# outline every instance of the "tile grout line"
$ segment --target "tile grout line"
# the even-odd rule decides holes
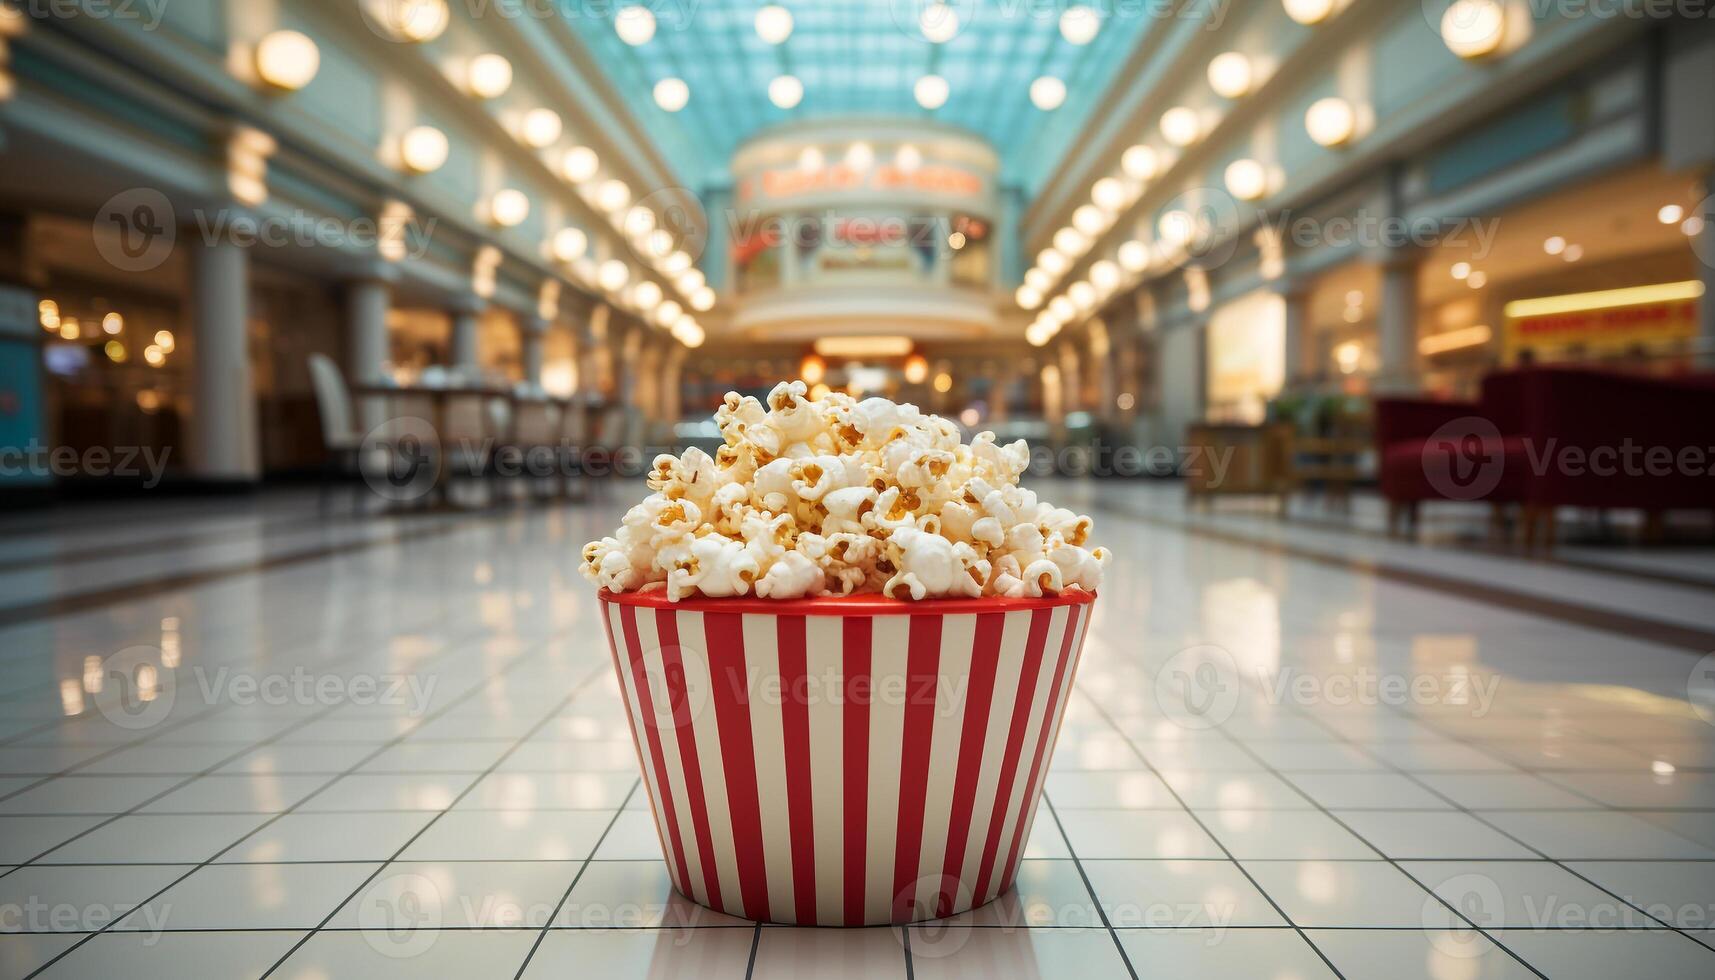
[[[289,949],[262,976],[262,980],[273,974],[293,955],[316,935],[347,905],[364,890],[446,814],[450,811],[485,778],[493,773],[526,741],[548,724],[594,680],[611,667],[603,664],[593,669],[584,679],[576,683],[564,699],[532,726],[481,775],[467,786],[383,861],[370,875],[332,909],[316,926]],[[544,640],[532,654],[518,656],[501,674],[475,686],[465,697],[470,697],[487,688],[492,681],[541,654],[547,645]],[[436,715],[442,714],[459,702],[455,701]],[[376,752],[392,747],[396,740]]]
[[[1285,910],[1234,856],[1226,844],[1210,831],[1201,817],[1186,803],[1184,799],[1161,775],[1154,763],[1137,746],[1131,736],[1120,727],[1109,712],[1092,696],[1077,688],[1077,692],[1086,700],[1134,754],[1139,758],[1179,805],[1184,813],[1196,824],[1223,853],[1230,862],[1265,899],[1280,916],[1317,955],[1337,977],[1344,979],[1344,975]]]
[[[485,678],[484,682],[473,685],[471,689],[427,717],[409,730],[396,736],[356,763],[341,776],[331,780],[280,812],[272,814],[258,825],[240,836],[237,840],[217,851],[137,904],[139,910],[198,871],[212,864],[222,855],[230,851],[287,815],[295,812],[306,802],[322,792],[345,775],[349,775],[370,758],[407,739],[411,732],[419,728],[429,720],[441,716],[459,704],[483,690],[493,678]],[[36,977],[95,937],[109,932],[125,918],[137,910],[133,909],[124,915],[115,918],[101,929],[83,936],[75,943],[30,973],[25,980]],[[322,718],[327,713],[336,711],[343,705],[332,705],[324,712],[320,712],[262,742],[234,754],[216,763],[216,767],[226,765],[250,752],[269,744]],[[536,654],[520,654],[496,676],[502,676]],[[458,652],[452,643],[448,643],[448,649],[430,660],[435,661]],[[479,631],[472,631],[471,635],[481,635]],[[199,777],[193,776],[186,784]],[[63,847],[68,841],[53,848]],[[148,805],[148,800],[138,806]]]
[[[601,847],[641,785],[641,777],[635,777],[630,790],[615,810],[612,818],[580,865],[578,870],[547,918],[514,975],[514,980],[518,980],[523,976],[535,954],[592,862]]]
[[[1044,777],[1044,788],[1041,799],[1042,805],[1047,806],[1057,829],[1070,854],[1075,868],[1093,904],[1103,927],[1107,932],[1132,980],[1138,980],[1138,974],[1115,929],[1112,925],[1100,898],[1089,879],[1068,835],[1046,790],[1046,777]],[[1027,923],[1025,929],[1031,928]]]

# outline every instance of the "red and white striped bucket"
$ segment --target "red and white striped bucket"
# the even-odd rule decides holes
[[[681,894],[718,911],[759,921],[847,926],[899,923],[956,914],[989,902],[1011,886],[1028,837],[1095,596],[1081,591],[1034,599],[931,600],[913,603],[873,596],[795,600],[695,599],[672,603],[659,593],[603,593],[601,597],[615,664],[670,875]]]

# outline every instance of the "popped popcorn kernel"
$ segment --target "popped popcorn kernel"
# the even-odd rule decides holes
[[[782,599],[875,592],[901,599],[1051,595],[1070,588],[1096,591],[1111,553],[1090,545],[1092,519],[1040,501],[1016,482],[1029,466],[1029,448],[1022,439],[1002,446],[991,432],[978,433],[965,445],[955,422],[882,398],[855,399],[835,391],[813,399],[802,380],[777,385],[764,401],[729,391],[714,415],[723,443],[712,456],[696,448],[656,457],[648,474],[649,497],[628,511],[616,533],[585,545],[580,570],[587,579],[612,592],[663,590],[670,599],[752,595]]]

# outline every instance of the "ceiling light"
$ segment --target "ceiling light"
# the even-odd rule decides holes
[[[1472,265],[1468,262],[1461,261],[1454,263],[1450,270],[1451,277],[1457,280],[1466,280],[1472,272]]]
[[[671,255],[674,245],[673,236],[665,229],[656,229],[648,233],[643,243],[643,250],[652,257],[664,260]]]
[[[1321,22],[1333,12],[1334,0],[1283,0],[1284,9],[1289,17],[1300,24],[1313,25]]]
[[[936,2],[925,7],[919,17],[919,26],[925,38],[934,43],[944,43],[956,36],[960,28],[959,17],[951,4]]]
[[[810,146],[805,148],[800,152],[798,164],[801,171],[810,172],[822,169],[825,165],[825,158],[820,148]]]
[[[1702,233],[1705,227],[1705,219],[1699,215],[1693,215],[1686,218],[1680,227],[1682,232],[1689,237],[1695,237]]]
[[[1099,13],[1092,7],[1080,4],[1068,7],[1059,19],[1059,29],[1062,36],[1068,43],[1078,46],[1086,45],[1095,39],[1101,28],[1101,19]]]
[[[759,9],[754,20],[755,29],[758,35],[766,44],[777,45],[783,43],[790,37],[794,26],[793,16],[788,9],[778,4],[767,4]]]
[[[910,337],[898,335],[883,335],[879,336],[863,335],[864,336],[827,337],[814,341],[815,352],[825,357],[842,358],[878,358],[903,357],[912,352],[914,345]]]
[[[1506,26],[1506,13],[1499,0],[1455,0],[1444,13],[1440,22],[1441,36],[1447,47],[1460,58],[1475,59],[1490,55],[1499,49],[1505,40]]]
[[[693,261],[689,255],[682,251],[670,251],[662,261],[662,268],[668,275],[676,275],[690,268]]]
[[[1072,284],[1067,290],[1066,297],[1081,311],[1086,311],[1094,306],[1098,298],[1095,288],[1090,282],[1081,280]]]
[[[914,145],[906,144],[899,147],[895,155],[895,166],[902,171],[909,172],[915,171],[922,163],[922,154]]]
[[[644,280],[636,284],[632,292],[632,299],[635,305],[645,312],[653,311],[662,301],[664,293],[658,284],[649,280]]]
[[[605,290],[611,293],[620,291],[630,278],[630,270],[624,261],[617,259],[609,259],[601,264],[598,271],[598,284]]]
[[[1567,243],[1564,237],[1558,236],[1552,236],[1545,240],[1543,246],[1545,253],[1552,256],[1561,254],[1567,248]]]
[[[1115,289],[1120,283],[1123,277],[1120,267],[1113,261],[1104,259],[1096,262],[1090,267],[1089,281],[1096,289],[1105,294]]]
[[[1195,110],[1180,105],[1169,109],[1161,117],[1159,127],[1164,138],[1171,144],[1177,147],[1187,147],[1195,143],[1201,136],[1201,121]]]
[[[103,317],[101,325],[104,333],[110,335],[116,335],[122,332],[124,327],[124,320],[121,314],[114,312],[110,312]]]
[[[1072,225],[1082,234],[1092,238],[1105,229],[1108,223],[1108,216],[1103,210],[1091,204],[1086,204],[1075,209],[1072,215]]]
[[[674,300],[668,299],[663,301],[656,307],[655,316],[658,323],[665,327],[670,327],[684,315],[684,311],[681,305]]]
[[[1024,284],[1039,291],[1046,291],[1052,284],[1052,278],[1043,268],[1034,267],[1025,273],[1023,280]]]
[[[875,154],[872,146],[868,142],[859,141],[854,143],[848,148],[845,158],[846,166],[856,170],[869,170],[875,163]]]
[[[937,110],[945,104],[950,94],[949,82],[943,77],[938,75],[925,75],[918,79],[914,86],[914,96],[919,105],[928,110]]]
[[[583,183],[593,178],[598,172],[600,163],[598,155],[587,146],[576,146],[567,152],[562,165],[562,172],[565,178],[575,183]]]
[[[1064,103],[1067,92],[1065,84],[1061,79],[1051,76],[1041,76],[1031,83],[1029,91],[1030,100],[1035,107],[1043,111],[1051,111],[1058,108]]]
[[[408,170],[420,174],[432,173],[444,165],[449,156],[450,148],[448,139],[442,131],[430,126],[417,126],[406,132],[400,139],[400,158]]]
[[[1571,244],[1566,247],[1562,256],[1564,260],[1570,263],[1579,261],[1583,257],[1584,251],[1582,246],[1577,244]]]
[[[490,214],[494,223],[501,227],[514,227],[522,223],[528,216],[530,209],[530,199],[520,190],[508,188],[495,192],[490,202]]]
[[[1122,243],[1117,252],[1118,261],[1124,269],[1135,274],[1143,271],[1148,267],[1150,258],[1148,246],[1141,241],[1133,239]]]
[[[1345,296],[1345,301],[1348,306],[1355,307],[1361,307],[1364,301],[1364,293],[1360,290],[1349,290]]]
[[[1669,204],[1661,207],[1657,213],[1657,218],[1660,223],[1666,225],[1678,224],[1684,217],[1684,208],[1677,204]]]
[[[1233,196],[1243,201],[1253,201],[1263,197],[1267,189],[1267,171],[1260,162],[1250,159],[1239,159],[1230,163],[1224,171],[1224,180],[1226,187]]]
[[[714,307],[717,297],[715,292],[712,288],[705,286],[690,295],[690,301],[692,308],[700,312],[706,312]]]
[[[509,61],[501,55],[490,53],[476,56],[469,64],[467,83],[471,93],[480,98],[489,99],[498,98],[510,88],[513,80],[513,68]]]
[[[1077,316],[1078,310],[1072,299],[1065,295],[1061,295],[1054,298],[1049,304],[1048,311],[1052,318],[1062,323],[1070,322]]]
[[[1040,306],[1044,298],[1038,289],[1027,284],[1019,287],[1015,292],[1015,300],[1022,309],[1033,310]]]
[[[706,283],[706,278],[700,270],[689,268],[679,275],[675,283],[680,292],[688,296],[701,289]]]
[[[1479,270],[1474,270],[1466,277],[1465,282],[1473,289],[1482,289],[1486,284],[1487,280],[1486,273]]]
[[[535,108],[526,113],[522,121],[521,135],[525,143],[534,148],[546,148],[560,138],[563,128],[561,117],[555,111],[545,108]]]
[[[1050,247],[1039,252],[1037,258],[1037,265],[1051,276],[1058,276],[1064,273],[1070,264],[1069,258],[1058,249]]]
[[[1356,129],[1356,116],[1351,104],[1337,97],[1327,97],[1314,102],[1307,110],[1305,120],[1307,132],[1315,142],[1326,147],[1340,146],[1350,140]]]
[[[364,12],[368,18],[397,40],[424,43],[435,39],[444,32],[450,21],[450,11],[445,0],[366,0]]]
[[[1105,177],[1097,180],[1092,186],[1091,200],[1098,207],[1110,213],[1118,212],[1125,205],[1129,195],[1125,184],[1115,177]]]
[[[585,232],[578,228],[568,227],[558,232],[553,239],[552,250],[554,256],[559,262],[570,263],[584,256],[588,247],[588,238]]]
[[[1180,247],[1191,241],[1196,229],[1196,221],[1191,214],[1183,210],[1175,210],[1164,213],[1157,221],[1157,232],[1159,239],[1166,243],[1171,247]]]
[[[652,11],[647,7],[639,5],[632,5],[619,10],[615,16],[615,30],[622,41],[631,46],[639,46],[648,42],[654,37],[657,27],[656,19]]]
[[[1244,54],[1237,52],[1226,52],[1214,58],[1208,66],[1207,77],[1212,89],[1223,98],[1238,99],[1249,93],[1253,82],[1253,73],[1250,61]]]
[[[621,180],[612,177],[601,184],[596,195],[596,204],[602,210],[610,214],[614,214],[622,210],[630,203],[631,197],[630,188]]]
[[[261,40],[256,50],[256,67],[258,74],[265,83],[285,91],[295,91],[301,89],[314,79],[319,69],[319,49],[313,40],[301,32],[289,30],[280,30],[269,34]]]
[[[795,76],[787,74],[778,76],[771,80],[768,87],[768,95],[770,100],[777,108],[789,110],[797,106],[802,100],[804,93],[803,83]]]
[[[690,97],[690,91],[687,83],[682,79],[675,77],[669,77],[656,82],[653,91],[654,102],[662,109],[668,112],[678,112],[686,106]]]
[[[1081,254],[1087,248],[1088,243],[1084,236],[1073,228],[1065,227],[1057,231],[1053,239],[1054,247],[1060,252],[1070,256]]]
[[[1148,181],[1156,175],[1159,165],[1157,154],[1150,146],[1140,144],[1128,148],[1123,154],[1121,160],[1121,168],[1127,176],[1139,181]]]
[[[656,230],[656,216],[649,208],[640,206],[633,208],[626,212],[622,222],[622,229],[625,234],[633,238],[641,238]]]
[[[927,379],[929,368],[928,360],[920,354],[913,354],[905,360],[903,367],[903,376],[907,383],[914,384],[920,384]]]
[[[1435,355],[1450,351],[1488,343],[1492,337],[1492,329],[1486,325],[1481,324],[1422,337],[1418,344],[1419,353],[1426,355]]]

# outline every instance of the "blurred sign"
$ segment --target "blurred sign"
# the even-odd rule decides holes
[[[868,192],[913,192],[951,198],[980,199],[988,192],[988,184],[984,177],[964,168],[943,164],[926,163],[911,170],[892,165],[880,165],[865,169],[839,164],[814,168],[788,167],[765,170],[739,181],[735,195],[739,203],[782,201],[814,194]]]
[[[1558,348],[1574,346],[1589,348],[1624,348],[1695,337],[1698,327],[1698,311],[1704,289],[1700,281],[1682,282],[1517,301],[1506,304],[1506,342],[1510,353],[1529,348]]]
[[[14,286],[0,285],[0,335],[34,339],[40,331],[35,294],[30,290]]]

